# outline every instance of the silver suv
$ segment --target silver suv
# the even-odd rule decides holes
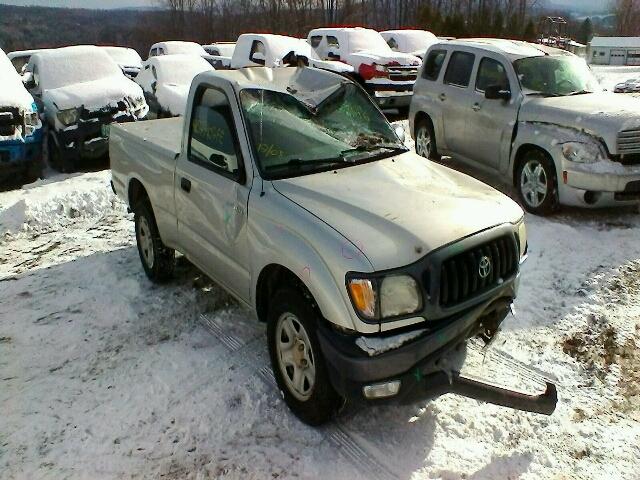
[[[428,51],[415,88],[409,118],[418,154],[435,160],[442,155],[450,155],[463,162],[486,171],[515,186],[526,209],[535,214],[548,214],[560,204],[593,207],[638,203],[640,196],[640,100],[613,94],[602,89],[583,60],[565,51],[517,41],[490,39],[471,39],[434,44]]]

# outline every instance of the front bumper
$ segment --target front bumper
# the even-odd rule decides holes
[[[317,332],[333,386],[342,396],[352,401],[378,403],[396,403],[405,404],[436,397],[448,393],[454,393],[484,401],[522,410],[551,414],[555,408],[557,397],[555,386],[549,384],[545,393],[541,395],[527,395],[462,376],[458,371],[465,359],[460,354],[469,338],[491,331],[495,331],[508,313],[513,298],[503,297],[479,305],[451,319],[448,325],[426,333],[417,339],[390,351],[370,357],[357,347],[350,336],[338,333],[323,325]],[[364,394],[364,386],[392,382],[397,380],[401,382],[397,394],[383,399],[367,399]]]
[[[601,207],[640,202],[640,165],[628,167],[622,167],[620,173],[602,173],[592,172],[573,167],[567,167],[561,172],[560,185],[560,202],[566,205]]]
[[[15,173],[26,172],[33,164],[42,162],[42,137],[41,130],[37,130],[34,135],[27,137],[25,141],[19,140],[14,140],[6,142],[0,142],[0,177],[5,177]]]

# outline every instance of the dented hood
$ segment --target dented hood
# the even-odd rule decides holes
[[[410,264],[435,249],[491,227],[506,223],[515,223],[523,217],[523,210],[511,199],[477,180],[408,152],[396,157],[342,169],[272,182],[278,191],[328,224],[361,249],[377,271]]]
[[[124,99],[138,99],[144,97],[141,87],[123,75],[87,82],[69,85],[55,89],[46,90],[44,94],[50,98],[60,111],[72,108],[84,106],[88,110],[98,110],[107,106],[115,105]]]
[[[640,129],[640,99],[618,94],[601,92],[597,93],[571,96],[542,98],[536,97],[527,97],[523,103],[519,115],[519,121],[547,123],[582,130],[604,140],[610,153],[617,154],[617,137],[618,131]]]

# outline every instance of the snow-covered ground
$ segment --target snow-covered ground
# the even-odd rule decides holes
[[[71,175],[55,175],[19,190],[0,193],[0,479],[114,479],[118,478],[220,479],[440,479],[444,480],[637,479],[640,466],[640,215],[636,210],[566,211],[550,218],[527,217],[531,253],[523,269],[516,317],[509,317],[490,352],[503,352],[550,375],[559,387],[559,405],[552,417],[519,412],[451,395],[410,406],[351,409],[331,425],[316,430],[302,424],[284,407],[270,374],[264,329],[219,288],[181,258],[174,281],[155,287],[144,276],[136,250],[130,213],[110,191],[108,171]]]
[[[615,84],[626,82],[628,80],[636,78],[640,78],[640,66],[628,66],[624,67],[612,66],[606,66],[592,65],[591,68],[594,74],[604,88],[610,91],[614,91]]]

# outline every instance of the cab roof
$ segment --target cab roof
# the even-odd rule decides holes
[[[454,48],[457,46],[463,46],[476,48],[501,54],[507,56],[512,62],[522,58],[552,55],[564,55],[568,56],[573,55],[565,50],[517,40],[513,40],[489,38],[470,38],[468,39],[459,39],[448,41],[442,44]]]

